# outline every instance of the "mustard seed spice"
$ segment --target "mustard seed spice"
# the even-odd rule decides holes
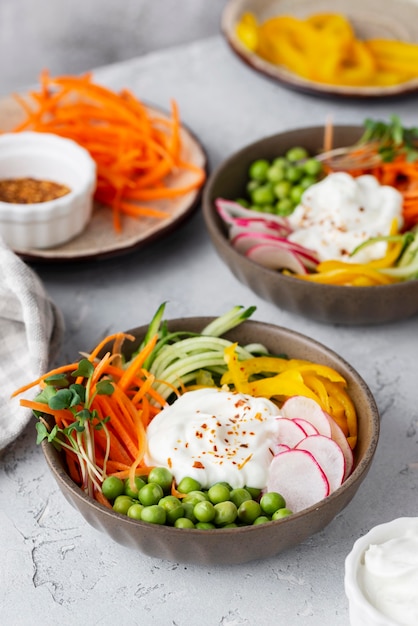
[[[6,179],[0,180],[0,201],[16,204],[27,204],[47,202],[58,198],[68,194],[71,190],[69,187],[52,181],[29,178],[24,178]]]

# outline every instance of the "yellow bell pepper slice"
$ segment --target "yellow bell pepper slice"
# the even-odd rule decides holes
[[[314,375],[320,375],[334,382],[339,382],[345,384],[345,380],[337,371],[330,367],[305,360],[297,359],[286,359],[281,357],[267,356],[248,358],[239,362],[240,369],[249,380],[254,374],[267,373],[280,373],[290,369],[296,369],[301,372],[310,372]],[[221,384],[229,384],[232,380],[232,372],[226,372],[221,379]]]
[[[236,26],[236,34],[241,43],[245,46],[252,51],[256,51],[259,43],[258,26],[258,22],[254,15],[250,12],[244,13]]]
[[[254,396],[270,398],[274,397],[285,398],[295,395],[301,395],[312,399],[319,403],[319,398],[304,382],[302,374],[296,370],[288,370],[271,377],[265,378],[249,383],[249,393]]]
[[[224,349],[224,357],[228,370],[230,381],[234,386],[236,391],[242,393],[249,393],[248,377],[241,363],[238,359],[236,351],[238,344],[234,343]],[[220,384],[224,384],[223,379]]]
[[[324,379],[323,382],[331,398],[335,398],[343,406],[347,422],[348,433],[350,438],[351,443],[355,445],[358,433],[357,418],[356,410],[352,401],[347,392],[340,385]]]

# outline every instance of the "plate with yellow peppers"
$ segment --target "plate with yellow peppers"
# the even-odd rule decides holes
[[[321,95],[376,98],[412,93],[418,91],[418,5],[407,0],[323,0],[312,5],[308,0],[228,0],[222,16],[222,31],[233,52],[253,69],[291,89]]]

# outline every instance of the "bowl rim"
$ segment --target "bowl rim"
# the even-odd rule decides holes
[[[210,235],[215,238],[219,246],[247,268],[255,268],[268,279],[275,277],[290,284],[300,284],[301,280],[292,276],[283,274],[272,269],[264,267],[235,250],[229,241],[222,227],[221,219],[217,214],[212,195],[212,188],[224,170],[249,152],[260,147],[267,141],[271,142],[281,139],[286,136],[303,132],[324,132],[324,125],[316,125],[304,127],[294,127],[272,135],[266,135],[240,148],[228,156],[214,169],[205,186],[202,197],[202,214]],[[379,290],[379,293],[389,293],[399,292],[399,297],[405,290],[409,291],[412,285],[418,285],[418,279],[382,285],[374,285],[366,287],[358,286],[326,284],[322,283],[309,283],[316,288],[317,292],[325,291],[330,292],[353,294],[357,297],[367,289],[367,292]],[[334,131],[353,132],[358,131],[359,135],[363,127],[357,124],[337,124],[333,126]]]
[[[333,359],[337,360],[350,374],[366,400],[372,417],[371,423],[372,431],[369,444],[362,458],[357,464],[348,478],[333,493],[317,503],[296,513],[291,516],[269,522],[269,526],[281,524],[291,524],[293,519],[299,519],[338,498],[341,494],[350,489],[351,485],[362,476],[367,474],[377,448],[380,431],[380,417],[377,405],[372,392],[363,378],[346,360],[333,350],[320,342],[300,332],[271,323],[254,320],[247,320],[238,327],[261,327],[303,342],[310,347],[324,351]],[[133,519],[109,509],[89,496],[73,481],[65,470],[60,457],[58,468],[54,456],[60,454],[52,444],[44,440],[41,445],[44,456],[52,474],[68,488],[74,498],[82,502],[86,502],[104,514],[112,519],[117,518],[135,527],[150,528],[149,523]],[[247,534],[256,531],[259,526],[243,526],[236,528],[220,528],[205,530],[193,528],[186,530],[193,535],[217,536],[221,533]],[[202,327],[216,318],[212,316],[195,316],[187,318],[175,318],[166,320],[169,325],[190,324],[198,324]],[[161,534],[184,531],[183,529],[165,525],[153,525],[154,531]],[[136,336],[136,344],[144,335],[149,325],[141,325],[125,332]],[[132,345],[133,350],[135,346],[135,340]],[[228,332],[233,334],[235,329]]]

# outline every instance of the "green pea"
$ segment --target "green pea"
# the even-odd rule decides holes
[[[183,503],[192,503],[193,505],[197,504],[197,502],[205,500],[209,500],[208,494],[202,491],[196,490],[197,491],[192,491],[186,494],[186,495],[182,500]]]
[[[303,147],[299,146],[296,146],[291,148],[286,152],[286,158],[291,162],[296,162],[301,160],[306,159],[310,156],[307,150]]]
[[[304,171],[301,167],[295,166],[290,166],[286,171],[286,179],[291,182],[294,183],[298,182],[303,176],[304,175]]]
[[[254,500],[247,500],[240,505],[238,509],[238,516],[239,520],[245,524],[252,524],[260,516],[262,512],[260,504]]]
[[[251,497],[255,500],[259,498],[261,494],[261,490],[260,488],[256,488],[247,486],[244,488],[250,493]]]
[[[263,512],[267,515],[271,516],[277,510],[285,507],[286,503],[284,497],[280,494],[276,492],[267,492],[261,497],[260,501],[260,505]]]
[[[282,164],[282,166],[275,164],[277,165],[272,165],[267,172],[267,180],[272,183],[276,183],[285,179],[285,168]]]
[[[272,516],[272,520],[276,520],[284,518],[289,516],[293,514],[293,513],[290,509],[286,508],[281,508],[274,512]]]
[[[154,504],[149,506],[145,506],[141,514],[141,520],[146,522],[160,525],[164,525],[166,522],[166,513],[165,509],[157,504]]]
[[[284,169],[289,165],[289,162],[287,158],[283,156],[281,156],[275,158],[272,163],[272,167],[280,167]]]
[[[235,488],[237,489],[233,489],[230,493],[230,497],[229,499],[235,504],[238,509],[242,503],[246,501],[252,500],[252,497],[250,493],[247,489],[243,488]]]
[[[195,524],[188,518],[184,517],[181,517],[176,520],[175,519],[174,526],[177,528],[184,528],[182,529],[190,528],[194,528]]]
[[[269,185],[263,185],[251,192],[251,197],[252,203],[260,205],[265,205],[273,203],[275,200],[275,194],[272,187]]]
[[[167,523],[170,524],[174,524],[177,519],[184,516],[184,508],[180,500],[174,496],[168,494],[159,500],[158,505],[163,507],[166,511]]]
[[[237,528],[238,526],[239,525],[234,522],[226,524],[221,528]]]
[[[208,489],[207,494],[211,503],[215,504],[229,500],[230,496],[230,491],[228,487],[220,483],[216,483]]]
[[[317,182],[316,178],[312,176],[304,176],[299,182],[299,186],[304,190],[305,190]]]
[[[194,527],[202,530],[206,530],[215,529],[216,527],[213,523],[209,522],[197,522]]]
[[[322,173],[323,167],[321,162],[314,158],[310,158],[303,164],[303,168],[306,173],[307,174],[311,176],[317,177],[318,175]]]
[[[142,477],[136,476],[134,479],[135,486],[134,490],[132,487],[129,478],[126,479],[124,483],[124,491],[125,495],[127,495],[133,498],[137,498],[139,490],[146,484],[146,481],[141,478]]]
[[[184,477],[179,483],[177,486],[177,490],[181,493],[186,494],[192,491],[201,490],[201,484],[196,480],[190,477]]]
[[[171,472],[167,468],[161,467],[156,467],[151,469],[148,476],[148,483],[155,483],[160,485],[164,492],[168,492],[170,490],[173,480],[173,476]]]
[[[292,202],[296,205],[300,203],[304,190],[301,185],[296,185],[291,189],[290,194],[290,198]]]
[[[138,499],[145,507],[158,504],[159,500],[164,496],[164,493],[162,487],[156,483],[149,482],[140,489],[138,493]]]
[[[184,502],[183,498],[182,503],[182,504],[184,512],[184,517],[190,519],[194,524],[197,520],[194,514],[194,510],[195,504],[192,502]]]
[[[290,193],[292,186],[290,182],[291,181],[285,180],[278,183],[274,186],[274,192],[276,196],[279,200],[288,197]]]
[[[259,159],[251,164],[249,170],[248,174],[251,179],[261,182],[265,181],[267,177],[267,173],[270,166],[269,160],[263,159]]]
[[[202,501],[197,503],[194,507],[194,514],[196,518],[199,522],[212,522],[215,517],[215,508],[213,504],[209,501]]]
[[[250,197],[252,193],[252,192],[259,187],[261,183],[258,183],[260,182],[253,180],[249,180],[246,186],[246,190],[249,195]]]
[[[125,495],[119,495],[115,500],[112,507],[114,511],[121,514],[126,515],[129,509],[135,502],[135,500]]]
[[[290,198],[284,198],[277,202],[276,207],[276,214],[282,216],[287,216],[291,214],[295,208],[293,203]]]
[[[269,517],[265,516],[260,516],[256,518],[256,519],[253,523],[253,525],[258,525],[266,523],[270,521],[271,521]]]
[[[137,502],[137,503],[131,505],[127,511],[127,515],[128,517],[133,519],[140,520],[144,506]]]
[[[116,499],[116,498],[124,493],[124,485],[123,481],[115,476],[109,476],[103,481],[102,486],[102,492],[104,496],[108,499],[112,501]]]
[[[227,524],[231,523],[235,521],[237,516],[237,507],[233,502],[229,501],[224,501],[214,505],[215,513],[214,522],[216,526],[223,526]]]

